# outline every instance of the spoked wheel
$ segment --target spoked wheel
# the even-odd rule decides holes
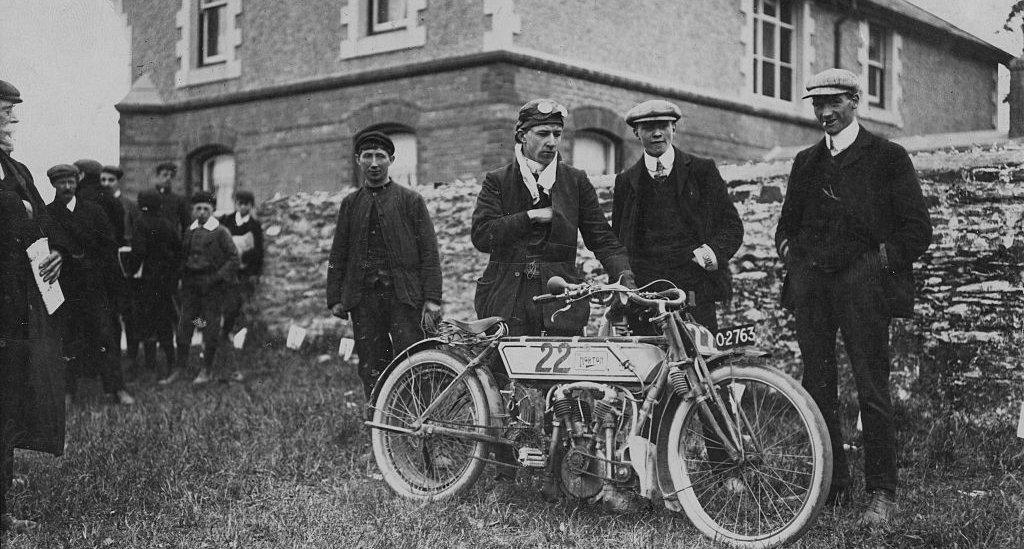
[[[371,434],[374,456],[385,482],[399,495],[412,499],[437,500],[453,497],[473,485],[486,464],[478,458],[486,457],[487,443],[446,435],[413,435],[373,428]],[[410,429],[412,424],[456,377],[465,367],[459,359],[443,351],[425,350],[414,354],[398,365],[389,375],[382,386],[377,399],[374,422]],[[470,375],[459,382],[454,391],[438,406],[425,423],[459,429],[469,430],[488,424],[488,409],[484,393],[477,379]]]
[[[743,456],[737,460],[729,457],[718,442],[713,429],[693,401],[684,402],[676,409],[667,440],[667,460],[675,490],[686,515],[704,535],[734,546],[758,548],[772,547],[795,540],[805,532],[816,518],[825,502],[831,480],[832,452],[824,420],[808,393],[793,379],[777,371],[761,367],[724,366],[712,372],[712,379],[726,403],[729,416],[738,427],[744,446]],[[723,423],[716,411],[716,421]]]

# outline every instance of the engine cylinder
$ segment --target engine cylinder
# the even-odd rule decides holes
[[[685,372],[677,368],[673,368],[668,375],[668,380],[677,395],[684,396],[691,391],[691,386],[689,381],[686,376]]]

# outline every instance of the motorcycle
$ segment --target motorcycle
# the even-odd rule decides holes
[[[508,326],[500,316],[469,322],[445,320],[441,332],[404,350],[382,374],[371,396],[373,416],[369,422],[374,456],[385,482],[396,493],[409,499],[435,501],[455,497],[473,486],[488,463],[540,471],[545,477],[544,493],[595,501],[628,492],[684,513],[705,536],[737,547],[766,548],[792,542],[808,531],[824,505],[831,479],[832,454],[824,419],[808,393],[791,377],[767,365],[768,354],[751,346],[753,326],[713,334],[688,314],[687,294],[674,288],[658,292],[627,288],[620,283],[571,285],[556,277],[547,283],[550,293],[533,298],[538,303],[560,301],[567,308],[577,300],[612,299],[646,312],[663,333],[656,336],[618,335],[609,321],[595,337],[507,337]],[[740,346],[724,345],[735,338]]]

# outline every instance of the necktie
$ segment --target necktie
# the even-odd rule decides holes
[[[653,177],[655,181],[659,183],[663,183],[668,177],[666,168],[659,159],[656,164],[655,173]]]

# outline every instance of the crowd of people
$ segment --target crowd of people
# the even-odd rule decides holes
[[[191,382],[202,385],[215,377],[216,350],[235,325],[242,305],[253,292],[262,266],[262,231],[252,215],[253,195],[236,192],[237,211],[216,219],[214,196],[199,190],[186,199],[172,191],[174,164],[156,166],[156,186],[131,201],[121,191],[122,170],[88,161],[52,167],[48,173],[57,198],[45,206],[25,168],[10,157],[10,140],[0,140],[2,195],[0,353],[3,359],[3,489],[10,485],[11,452],[15,446],[60,454],[63,441],[63,404],[45,410],[45,400],[61,393],[44,385],[59,381],[71,395],[77,378],[97,372],[110,398],[127,405],[134,401],[123,380],[117,341],[123,326],[131,365],[142,343],[146,365],[154,368],[157,343],[166,355],[160,383],[171,383],[189,371],[189,347],[194,329],[203,331],[202,364]],[[624,118],[643,150],[636,162],[616,176],[610,223],[586,174],[564,162],[558,152],[569,111],[554,99],[534,99],[520,107],[513,128],[513,161],[484,175],[472,219],[471,243],[490,258],[476,285],[474,304],[478,317],[503,316],[512,335],[581,335],[590,313],[585,301],[554,317],[552,306],[532,302],[553,275],[580,282],[577,245],[579,235],[612,279],[632,288],[664,280],[695,293],[694,318],[715,330],[719,303],[732,295],[728,263],[743,243],[743,224],[714,161],[681,151],[674,138],[683,113],[677,105],[657,98],[635,105]],[[805,88],[824,136],[796,156],[776,234],[777,252],[788,270],[780,302],[794,313],[804,368],[802,382],[825,416],[835,457],[829,502],[847,505],[853,492],[839,420],[836,339],[841,331],[854,375],[864,428],[865,524],[885,524],[897,510],[896,443],[888,382],[890,365],[888,334],[890,319],[913,313],[912,264],[930,245],[931,225],[915,170],[905,150],[863,128],[855,117],[861,96],[858,78],[846,70],[830,69],[811,77]],[[381,374],[401,351],[431,332],[442,315],[442,276],[437,237],[423,196],[389,177],[396,146],[385,133],[367,132],[355,137],[353,155],[361,174],[360,186],[341,201],[327,272],[326,305],[333,315],[352,320],[360,380],[369,399]],[[47,317],[34,277],[60,283],[68,296],[62,313]],[[17,121],[10,108],[21,100],[15,87],[0,81],[1,129]],[[496,452],[499,478],[514,477],[516,458],[502,445]],[[24,250],[41,237],[48,237],[49,254],[31,263]],[[651,323],[631,311],[622,311],[633,333],[652,333]],[[69,358],[69,374],[37,366],[61,363],[60,354]],[[4,528],[19,524],[4,510]]]
[[[13,159],[12,125],[19,122],[13,107],[22,101],[20,92],[12,84],[0,80],[0,287],[0,353],[2,369],[3,434],[2,445],[3,529],[26,529],[33,524],[7,514],[6,493],[13,479],[13,448],[25,448],[59,455],[63,452],[65,412],[72,406],[80,379],[98,376],[110,404],[130,406],[137,402],[125,380],[151,370],[161,386],[183,378],[198,386],[227,375],[217,371],[216,351],[221,341],[229,339],[258,282],[263,262],[263,232],[253,213],[254,195],[245,189],[234,193],[235,211],[215,217],[216,197],[208,191],[195,191],[187,198],[172,190],[178,167],[169,161],[155,166],[153,187],[141,189],[134,200],[123,191],[124,170],[89,159],[52,166],[46,171],[55,199],[45,204],[27,167]],[[189,368],[194,331],[202,332],[199,369]],[[33,260],[32,254],[41,241],[45,256]],[[165,360],[157,357],[158,344]]]

